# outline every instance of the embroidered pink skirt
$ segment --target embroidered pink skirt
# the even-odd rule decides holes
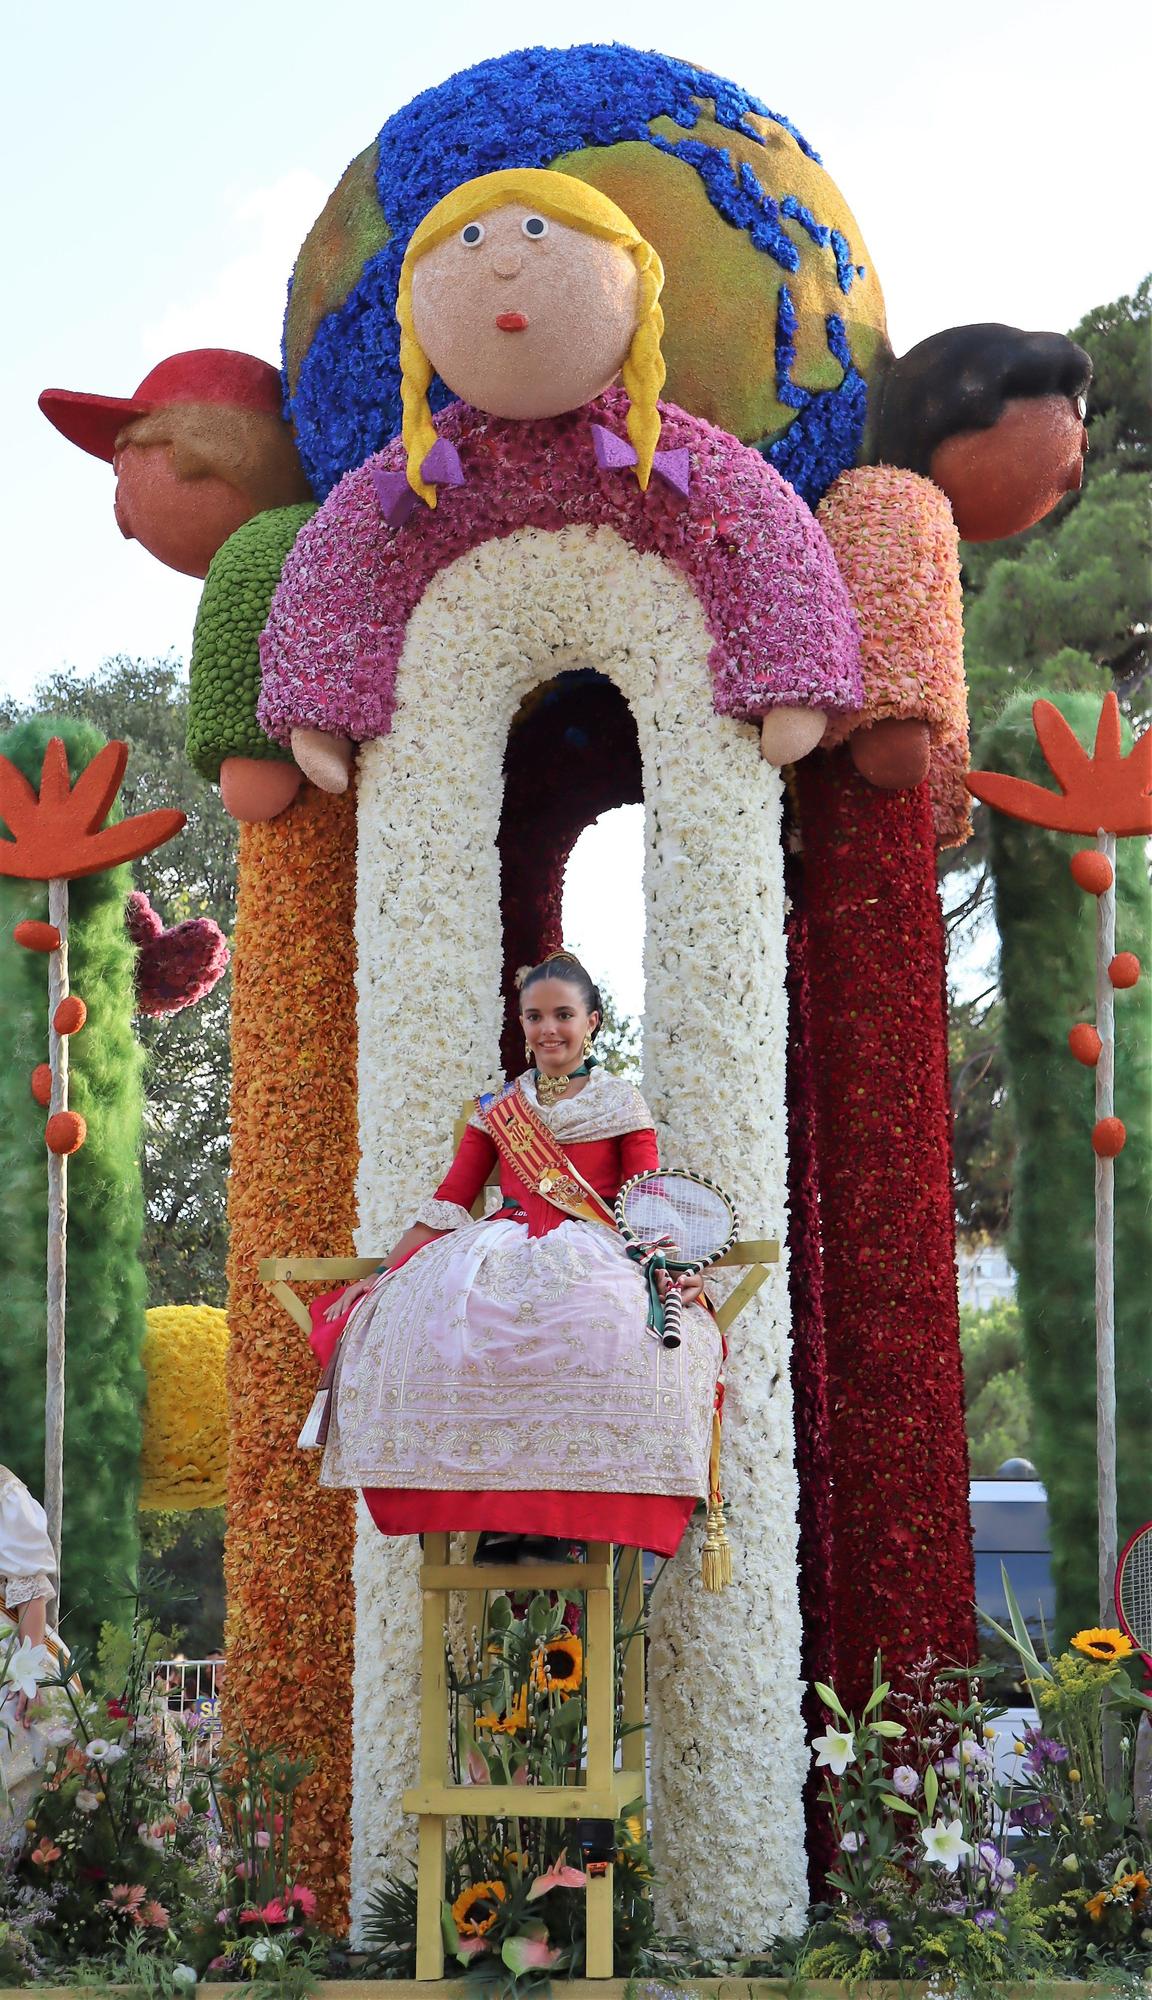
[[[610,1541],[673,1554],[698,1498],[705,1494],[720,1343],[713,1319],[701,1309],[687,1313],[682,1348],[667,1352],[646,1332],[646,1287],[618,1239],[574,1220],[533,1239],[521,1224],[497,1219],[470,1225],[439,1239],[382,1278],[350,1314],[335,1377],[331,1426],[320,1477],[324,1485],[361,1487],[378,1528],[387,1534],[484,1529]]]

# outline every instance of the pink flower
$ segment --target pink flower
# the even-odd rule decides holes
[[[468,1749],[466,1763],[467,1772],[469,1780],[474,1785],[491,1783],[490,1765],[479,1749],[474,1746]]]
[[[255,1832],[254,1839],[255,1845],[258,1849],[267,1850],[271,1844],[271,1836],[267,1831],[262,1830]]]
[[[305,1884],[295,1884],[288,1893],[288,1900],[298,1908],[306,1921],[310,1921],[315,1915],[317,1903],[316,1895]]]
[[[555,1863],[546,1872],[535,1879],[528,1892],[528,1901],[535,1900],[557,1887],[580,1888],[585,1886],[586,1878],[584,1871],[566,1865],[566,1850],[562,1850]]]
[[[169,1927],[170,1920],[168,1911],[156,1900],[152,1900],[143,1904],[140,1910],[140,1920],[143,1925],[162,1930]]]
[[[103,1907],[109,1908],[115,1913],[129,1916],[134,1924],[140,1925],[145,1921],[142,1914],[142,1907],[147,1897],[147,1891],[144,1885],[115,1884],[111,1886]]]
[[[266,1924],[285,1924],[288,1920],[288,1912],[284,1903],[278,1899],[273,1899],[263,1906],[258,1915]]]
[[[243,1924],[255,1924],[261,1920],[261,1912],[257,1907],[250,1905],[241,1909],[239,1913],[239,1921]]]
[[[458,1960],[466,1962],[485,1953],[489,1949],[487,1937],[468,1937],[459,1939],[454,1954]]]
[[[554,1965],[561,1956],[560,1950],[549,1947],[546,1937],[538,1938],[523,1936],[515,1936],[505,1940],[501,1954],[504,1962],[515,1975],[534,1969],[545,1969]]]

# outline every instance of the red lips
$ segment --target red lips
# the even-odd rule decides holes
[[[500,330],[507,331],[520,331],[527,329],[528,321],[524,314],[517,312],[508,312],[497,315],[495,323]]]

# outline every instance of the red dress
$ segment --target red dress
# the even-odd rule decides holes
[[[486,1530],[609,1542],[645,1548],[666,1556],[674,1553],[697,1503],[694,1496],[540,1490],[472,1491],[369,1487],[363,1495],[377,1527],[385,1534]],[[613,1138],[570,1143],[564,1149],[581,1176],[610,1204],[622,1184],[634,1175],[659,1167],[656,1133],[648,1127]],[[484,1130],[468,1126],[454,1161],[434,1198],[468,1212],[483,1189],[498,1158],[494,1142]],[[524,1182],[500,1159],[501,1195],[519,1204],[519,1210],[503,1210],[501,1220],[512,1217],[537,1238],[569,1219]],[[311,1345],[322,1366],[330,1358],[344,1322],[325,1322],[314,1315]]]

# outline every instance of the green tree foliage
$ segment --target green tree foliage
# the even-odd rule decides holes
[[[1148,613],[1149,539],[1147,477],[1152,448],[1152,419],[1148,394],[1152,279],[1146,278],[1133,295],[1091,311],[1071,335],[1091,353],[1095,371],[1087,418],[1090,446],[1083,487],[1027,534],[1002,543],[964,545],[966,658],[974,736],[1018,690],[1117,692],[1134,717],[1149,705],[1152,646]]]
[[[1033,1458],[1033,1416],[1025,1369],[1019,1307],[1008,1299],[987,1308],[968,1308],[961,1311],[961,1338],[964,1366],[966,1415],[972,1477],[990,1479],[1007,1459],[1015,1457]]]
[[[193,1303],[225,1305],[227,1115],[230,1084],[229,1014],[230,975],[226,975],[205,999],[173,1016],[135,1019],[145,1061],[143,1180],[146,1219],[142,1251],[150,1305]],[[121,795],[126,813],[176,806],[189,816],[181,837],[133,864],[133,884],[147,895],[167,927],[191,917],[211,916],[230,937],[236,902],[236,834],[214,788],[189,767],[184,751],[189,694],[183,668],[176,658],[136,660],[121,656],[107,661],[89,678],[66,669],[37,688],[35,709],[82,718],[129,745],[130,756]]]
[[[1096,1446],[1095,1439],[1093,1078],[1066,1049],[1069,1028],[1094,1016],[1095,902],[1072,882],[1068,858],[1086,842],[990,814],[990,849],[1002,950],[1003,1044],[1017,1145],[1012,1246],[1028,1380],[1035,1413],[1034,1460],[1048,1490],[1060,1635],[1096,1620]],[[1136,988],[1116,995],[1116,1106],[1128,1129],[1128,1143],[1116,1162],[1116,1311],[1120,1536],[1152,1517],[1152,1321],[1152,987],[1146,970]],[[979,765],[1051,783],[1032,730],[1029,697],[1018,698],[978,744]],[[1144,953],[1152,930],[1152,900],[1142,842],[1131,839],[1118,842],[1117,946]],[[1100,699],[1094,695],[1063,695],[1057,703],[1087,748],[1093,743]]]
[[[954,1130],[954,1185],[958,1231],[966,1239],[1003,1241],[1008,1229],[1011,1211],[1013,1141],[1002,1047],[1003,1004],[986,993],[970,1000],[952,1000],[949,1018],[949,1048]]]
[[[623,1012],[610,989],[602,982],[600,988],[603,1004],[603,1018],[596,1042],[597,1057],[610,1074],[630,1076],[638,1080],[641,1068],[640,1025],[634,1018]]]
[[[139,1259],[143,1217],[139,1165],[142,1059],[132,1031],[134,953],[122,920],[131,872],[126,866],[78,880],[70,886],[70,985],[88,1004],[87,1025],[70,1041],[70,1103],[88,1122],[87,1142],[69,1163],[63,1592],[68,1638],[92,1646],[113,1597],[135,1571],[138,1551],[136,1510],[143,1374],[139,1358],[144,1330],[145,1285]],[[43,1491],[47,1181],[44,1114],[28,1089],[32,1067],[47,1058],[47,978],[45,957],[16,947],[10,933],[22,918],[47,916],[47,885],[0,878],[0,1315],[4,1374],[0,1454],[38,1495]],[[73,779],[105,738],[90,725],[65,717],[36,717],[0,736],[0,750],[36,784],[49,737],[63,738]]]

